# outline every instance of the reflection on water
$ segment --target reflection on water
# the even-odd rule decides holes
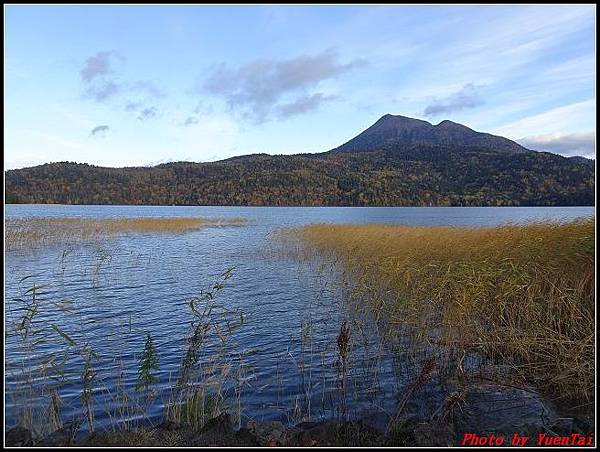
[[[81,246],[50,246],[31,251],[9,252],[6,256],[6,322],[22,320],[22,305],[29,302],[34,284],[39,311],[36,318],[57,333],[38,343],[30,354],[20,348],[17,335],[6,339],[7,391],[7,428],[16,423],[18,404],[13,374],[30,365],[29,380],[37,383],[44,375],[54,376],[52,389],[60,396],[62,422],[81,417],[85,401],[82,397],[84,359],[69,342],[88,345],[93,351],[93,408],[97,429],[113,422],[121,397],[133,392],[142,351],[148,334],[152,337],[159,361],[157,389],[146,411],[151,422],[159,421],[169,400],[188,345],[191,317],[189,301],[211,287],[225,270],[233,268],[232,276],[218,295],[219,304],[234,312],[243,311],[243,325],[229,333],[226,351],[220,353],[219,372],[228,372],[220,390],[232,409],[237,407],[241,425],[249,419],[294,422],[342,416],[367,419],[384,425],[398,402],[398,393],[407,385],[405,368],[409,363],[382,340],[377,322],[344,306],[344,291],[312,265],[300,265],[293,258],[273,251],[272,232],[279,228],[319,222],[354,223],[397,223],[421,225],[468,225],[477,226],[545,219],[567,219],[593,214],[594,208],[268,208],[8,205],[6,217],[59,216],[101,218],[152,216],[199,216],[209,218],[247,218],[248,224],[242,227],[209,227],[181,234],[136,234]],[[347,363],[343,362],[337,341],[343,321],[349,325],[350,341]],[[29,401],[47,405],[53,393],[28,393]],[[220,341],[206,342],[203,359],[216,354]],[[140,414],[134,411],[120,414],[120,421]],[[72,350],[63,367],[59,366],[66,348]]]

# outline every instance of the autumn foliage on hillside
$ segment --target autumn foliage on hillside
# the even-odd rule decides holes
[[[283,156],[258,154],[209,163],[178,162],[151,167],[108,168],[72,163],[55,163],[5,172],[7,203],[112,204],[153,205],[226,205],[281,206],[515,206],[594,205],[594,164],[592,160],[566,158],[558,155],[531,151],[520,153],[495,152],[488,149],[420,145],[369,152],[334,152]]]

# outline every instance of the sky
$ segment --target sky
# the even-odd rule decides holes
[[[4,107],[5,111],[5,170],[59,161],[71,161],[111,167],[154,165],[172,161],[208,162],[253,153],[286,154],[327,151],[347,141],[388,113],[423,119],[436,124],[447,118],[477,130],[505,136],[532,149],[595,158],[595,5],[455,6],[202,6],[45,6],[5,5]]]

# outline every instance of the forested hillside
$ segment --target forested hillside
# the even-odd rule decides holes
[[[485,147],[388,143],[383,149],[364,152],[335,150],[326,153],[285,156],[251,155],[210,163],[171,163],[152,167],[108,168],[72,163],[55,163],[5,172],[5,198],[8,203],[119,204],[178,205],[323,206],[475,206],[594,205],[594,161],[585,159],[570,159],[558,155],[531,151],[509,152]]]

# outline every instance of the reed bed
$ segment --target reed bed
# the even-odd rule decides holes
[[[210,219],[195,217],[154,217],[97,219],[70,217],[42,217],[34,218],[5,219],[5,235],[6,251],[38,247],[46,245],[87,242],[132,233],[182,233],[208,226],[239,226],[244,224],[245,220],[240,218],[224,219]]]
[[[33,441],[38,441],[57,431],[72,429],[72,442],[84,427],[92,438],[95,432],[135,431],[139,428],[154,425],[149,412],[158,404],[164,406],[163,421],[178,424],[194,432],[201,430],[208,421],[224,413],[228,414],[241,426],[243,409],[240,396],[254,377],[252,369],[244,363],[244,349],[233,338],[233,333],[245,324],[245,315],[241,309],[228,306],[219,296],[234,273],[231,267],[221,274],[217,281],[203,289],[187,303],[190,323],[182,322],[182,328],[187,328],[185,347],[180,366],[173,373],[177,380],[165,382],[160,373],[161,363],[160,346],[143,325],[132,326],[131,319],[112,327],[101,339],[115,339],[109,352],[100,353],[90,339],[89,323],[81,322],[81,331],[64,329],[48,319],[47,310],[54,307],[60,311],[59,317],[78,316],[77,304],[69,300],[53,301],[46,290],[52,285],[35,283],[19,297],[11,300],[15,304],[8,319],[6,335],[13,343],[16,358],[6,362],[10,390],[6,395],[13,400],[14,412],[11,420],[30,432]],[[126,343],[137,340],[141,349],[133,353],[137,362],[125,361]],[[64,406],[77,407],[77,413],[69,420],[63,411]],[[105,416],[101,430],[96,428],[99,415]],[[137,374],[134,384],[127,382],[127,374]],[[53,344],[53,351],[42,352],[40,347]],[[31,281],[33,275],[23,278],[20,282]],[[112,386],[107,383],[112,377],[116,382]],[[62,391],[68,385],[70,390]]]
[[[576,221],[502,225],[498,227],[420,227],[397,225],[344,225],[320,224],[282,231],[280,235],[292,253],[305,260],[318,260],[344,270],[343,278],[352,291],[352,297],[371,310],[377,319],[384,319],[391,335],[403,334],[408,330],[424,342],[462,352],[473,351],[504,365],[540,388],[551,392],[559,398],[586,403],[593,399],[595,358],[594,350],[595,324],[595,218],[585,218]]]

